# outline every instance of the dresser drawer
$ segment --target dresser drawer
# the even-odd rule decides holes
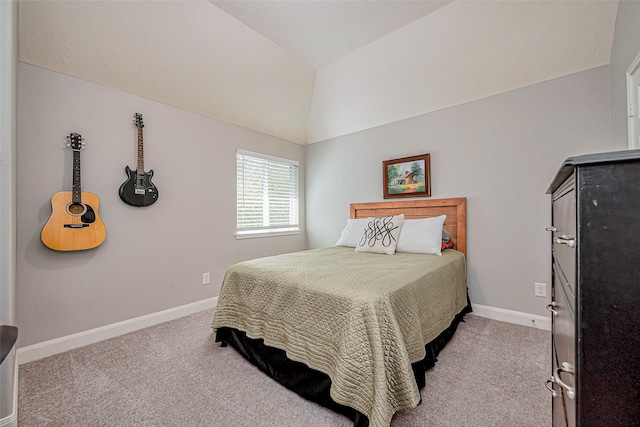
[[[558,385],[554,384],[554,379],[552,376],[551,380],[547,381],[547,388],[554,392],[552,403],[552,427],[568,427],[568,422],[566,412],[567,412],[565,403],[561,388]],[[552,373],[559,366],[558,362],[557,353],[555,347],[555,343],[552,344]],[[553,383],[552,384],[550,389],[549,382]]]
[[[554,282],[554,299],[553,303],[555,312],[553,316],[553,348],[554,352],[552,362],[554,385],[557,395],[553,400],[554,418],[554,427],[560,425],[575,426],[576,414],[576,375],[575,371],[576,365],[576,337],[575,312],[567,297],[568,297],[564,286],[557,286]],[[558,411],[566,416],[565,423],[556,424],[559,420]]]
[[[575,299],[576,283],[576,261],[578,240],[576,234],[576,200],[575,189],[572,179],[554,194],[553,205],[553,231],[552,248],[554,267],[554,272],[562,281],[564,285],[568,288]]]
[[[568,307],[575,313],[575,308],[576,294],[574,286],[568,281],[564,273],[561,269],[561,267],[554,254],[552,264],[553,271],[552,269],[553,278],[552,279],[555,292],[564,292],[565,298],[567,302]]]

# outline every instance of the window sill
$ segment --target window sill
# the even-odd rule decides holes
[[[271,237],[293,235],[299,235],[302,231],[298,229],[299,230],[277,231],[262,232],[242,233],[236,233],[234,237],[238,240],[258,238]]]

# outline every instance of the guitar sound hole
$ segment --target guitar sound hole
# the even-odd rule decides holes
[[[67,209],[70,214],[75,215],[82,215],[86,212],[86,208],[83,204],[79,203],[72,203],[68,205]]]

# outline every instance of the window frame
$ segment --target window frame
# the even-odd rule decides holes
[[[640,77],[640,52],[638,54],[628,69],[626,74],[627,90],[628,130],[628,149],[636,149],[640,148]]]
[[[234,234],[236,239],[245,239],[293,235],[301,234],[300,219],[300,189],[299,185],[300,181],[300,170],[299,161],[240,149],[236,149],[236,229]],[[295,195],[289,199],[290,203],[295,203],[293,215],[297,220],[297,224],[280,225],[265,225],[261,228],[252,228],[244,229],[239,227],[239,212],[238,208],[241,195],[244,195],[244,191],[241,192],[238,173],[240,156],[248,157],[263,160],[281,166],[286,165],[295,167],[296,171],[295,182],[292,183],[292,189],[295,190]],[[265,188],[266,193],[268,196],[268,188]],[[263,182],[263,186],[269,185]]]

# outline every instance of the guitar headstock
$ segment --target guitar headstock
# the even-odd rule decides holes
[[[135,113],[134,116],[134,125],[140,129],[142,129],[144,126],[142,115],[141,113]]]
[[[67,136],[67,146],[71,147],[73,151],[79,151],[84,148],[84,144],[83,139],[81,135],[76,133],[71,133],[71,134]]]

